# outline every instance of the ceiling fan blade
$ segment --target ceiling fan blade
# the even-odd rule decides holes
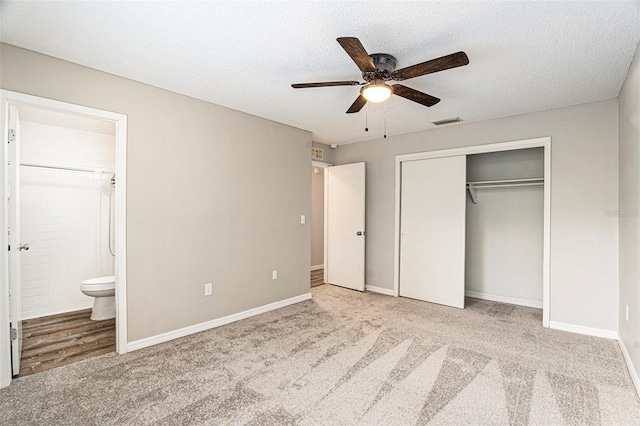
[[[466,65],[470,62],[465,52],[458,52],[435,59],[397,70],[392,75],[392,79],[399,81],[408,79],[453,68]]]
[[[430,107],[438,103],[440,99],[427,94],[405,86],[398,84],[392,86],[394,94],[405,98],[428,107]]]
[[[342,37],[337,39],[338,42],[353,60],[362,72],[371,72],[376,71],[376,67],[358,38],[352,37]]]
[[[345,86],[354,86],[362,84],[357,81],[336,81],[334,82],[326,82],[310,83],[292,84],[291,86],[294,88],[307,88],[322,87]]]
[[[367,101],[362,95],[359,95],[359,96],[346,112],[348,114],[352,113],[356,113],[360,111],[363,108]]]

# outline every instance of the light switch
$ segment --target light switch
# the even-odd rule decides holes
[[[300,223],[303,224],[305,224],[306,223],[306,219],[305,215],[301,215],[300,219]]]

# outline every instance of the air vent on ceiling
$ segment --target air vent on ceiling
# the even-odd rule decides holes
[[[311,153],[312,159],[319,160],[323,160],[323,149],[312,147],[311,149]]]
[[[461,122],[463,120],[459,117],[453,117],[455,118],[451,118],[437,121],[432,122],[432,124],[439,126],[440,125],[448,124],[457,122]]]

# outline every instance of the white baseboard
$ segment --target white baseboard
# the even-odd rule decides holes
[[[618,341],[620,347],[628,369],[638,396],[640,396],[640,379],[636,370],[633,364],[625,344],[620,337]]]
[[[479,299],[499,302],[541,309],[542,309],[543,305],[541,301],[534,301],[525,299],[515,298],[503,296],[492,295],[484,293],[470,291],[466,291],[465,296]]]
[[[365,291],[369,291],[372,292],[386,295],[391,296],[395,296],[394,290],[392,289],[383,288],[379,287],[366,285],[365,287]]]
[[[304,301],[312,298],[312,293],[307,293],[302,295],[287,299],[244,311],[217,319],[194,325],[131,342],[127,343],[127,351],[133,351],[196,333],[214,328],[254,316]]]
[[[324,269],[324,264],[320,264],[320,265],[311,266],[310,270],[313,271],[317,270]]]
[[[615,331],[594,328],[575,325],[551,321],[550,320],[549,327],[552,329],[560,330],[580,334],[611,339],[616,340],[618,339],[618,333]]]

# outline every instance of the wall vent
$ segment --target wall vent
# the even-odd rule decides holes
[[[453,117],[455,118],[451,118],[437,121],[432,122],[432,124],[436,125],[436,126],[453,123],[457,122],[461,122],[463,120],[459,117]]]
[[[311,153],[312,159],[317,160],[323,160],[323,149],[312,147],[311,149]]]

